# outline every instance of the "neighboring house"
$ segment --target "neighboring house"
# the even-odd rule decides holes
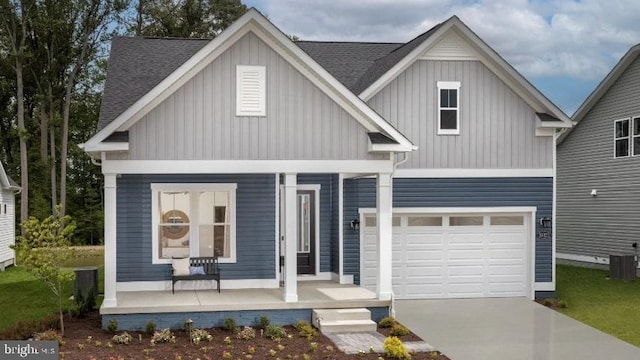
[[[640,167],[640,44],[630,49],[578,109],[573,117],[575,127],[559,137],[558,153],[557,234],[558,239],[557,258],[585,263],[608,264],[610,254],[637,254],[640,237],[640,195],[637,183]]]
[[[1,162],[0,164],[0,270],[4,270],[6,266],[15,265],[15,251],[9,247],[15,244],[15,194],[20,188],[6,173]]]
[[[253,8],[214,40],[113,38],[98,131],[83,147],[100,162],[105,179],[105,297],[101,310],[103,317],[140,328],[149,319],[140,312],[162,312],[176,323],[191,315],[209,323],[217,321],[213,309],[231,311],[246,323],[241,311],[262,310],[283,322],[296,320],[292,315],[310,317],[309,303],[304,298],[309,280],[360,285],[348,294],[357,295],[361,287],[375,292],[376,303],[325,301],[325,307],[367,306],[387,311],[392,299],[526,296],[547,296],[555,291],[553,216],[556,129],[571,126],[568,118],[455,16],[405,44],[292,41]],[[185,292],[168,293],[171,257],[218,255],[222,272],[222,294],[211,297],[211,305],[188,306]],[[266,305],[245,304],[255,293],[238,294],[239,304],[218,305],[229,289],[276,289],[276,300]],[[145,292],[155,291],[153,301],[144,301]],[[169,301],[163,308],[151,308],[159,301]],[[195,285],[177,283],[183,290]]]

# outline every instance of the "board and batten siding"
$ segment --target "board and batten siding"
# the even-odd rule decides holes
[[[614,121],[640,115],[640,58],[636,58],[611,87],[590,110],[558,147],[557,158],[557,253],[605,257],[611,254],[626,253],[635,253],[632,243],[640,241],[640,156],[621,158],[614,158]],[[592,189],[597,189],[597,197],[590,196]]]
[[[534,110],[520,97],[490,70],[479,61],[458,61],[418,60],[409,67],[372,98],[367,103],[418,146],[418,150],[411,153],[409,161],[401,166],[405,168],[455,168],[508,169],[512,168],[527,169],[552,168],[553,158],[552,137],[535,137],[536,116]],[[437,135],[438,90],[437,81],[459,81],[460,135]]]
[[[514,207],[527,206],[536,207],[536,235],[540,230],[551,231],[553,229],[540,227],[540,218],[552,216],[553,184],[552,178],[395,178],[393,182],[393,208],[413,207],[421,207],[433,208],[442,207]],[[360,255],[360,246],[359,231],[352,230],[349,225],[351,220],[359,218],[359,208],[376,208],[376,179],[367,178],[365,179],[345,179],[344,184],[344,274],[353,274],[355,283],[359,284]],[[552,237],[544,238],[536,238],[535,282],[552,282]]]
[[[15,256],[14,251],[9,247],[15,244],[15,196],[13,191],[0,188],[0,265],[7,263],[13,263]],[[5,205],[6,207],[6,213],[5,210]]]
[[[366,129],[277,53],[250,31],[199,73],[129,129],[129,151],[118,154],[109,154],[109,159],[132,160],[230,160],[379,159],[379,155],[368,154],[368,139]],[[266,67],[266,117],[236,117],[236,65],[254,65]]]
[[[152,264],[152,211],[151,204],[152,198],[151,183],[236,183],[236,248],[237,262],[220,264],[222,278],[226,280],[239,279],[275,279],[275,176],[271,174],[254,174],[252,175],[122,175],[117,181],[117,282],[144,281],[161,281],[170,279],[170,264]]]

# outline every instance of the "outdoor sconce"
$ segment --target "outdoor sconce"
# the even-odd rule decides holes
[[[351,229],[355,231],[359,230],[360,226],[360,221],[357,219],[355,219],[351,221],[350,225]]]
[[[550,228],[551,226],[551,218],[547,217],[544,217],[540,219],[540,225],[545,228]]]

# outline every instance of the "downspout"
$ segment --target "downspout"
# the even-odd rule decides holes
[[[399,161],[395,161],[393,167],[392,180],[391,184],[392,188],[391,187],[391,192],[393,195],[393,174],[398,167],[408,161],[409,155],[407,152],[404,152],[404,157],[403,159]],[[391,294],[391,305],[389,311],[389,316],[395,318],[395,295],[392,289]]]

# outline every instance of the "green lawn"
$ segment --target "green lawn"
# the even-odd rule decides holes
[[[20,320],[37,319],[57,312],[56,298],[48,287],[42,282],[34,277],[23,268],[19,267],[9,267],[6,271],[0,273],[0,302],[3,306],[3,310],[0,314],[0,330],[5,328]],[[99,292],[103,292],[103,255],[101,251],[92,249],[91,251],[82,251],[82,255],[75,258],[66,265],[68,271],[73,271],[73,267],[92,266],[99,266]],[[72,303],[68,298],[72,295],[73,283],[65,285],[65,307],[69,308]],[[101,296],[97,301],[101,303]]]
[[[559,299],[568,301],[568,308],[560,310],[562,313],[637,346],[640,346],[640,279],[632,282],[625,282],[617,280],[611,280],[607,278],[608,272],[603,270],[581,268],[571,266],[557,265],[557,294]]]

